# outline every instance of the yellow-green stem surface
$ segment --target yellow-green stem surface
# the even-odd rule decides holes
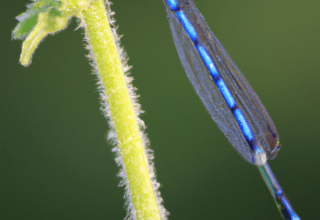
[[[95,60],[105,89],[113,123],[117,134],[117,138],[120,144],[120,149],[128,180],[130,185],[131,197],[135,211],[136,219],[143,220],[160,219],[159,209],[157,205],[150,178],[149,174],[147,161],[140,135],[140,131],[137,122],[135,114],[125,81],[121,64],[116,48],[112,33],[107,18],[103,1],[99,0],[92,4],[88,11],[83,11],[84,21],[86,25],[86,32],[89,38]]]

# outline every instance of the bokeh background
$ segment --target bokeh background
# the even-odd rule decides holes
[[[37,220],[50,219],[124,219],[125,215],[123,195],[124,190],[118,186],[120,180],[116,176],[118,171],[110,145],[104,140],[109,126],[100,111],[99,97],[96,87],[96,79],[85,55],[89,53],[84,49],[83,30],[75,30],[77,26],[74,19],[68,29],[54,36],[47,37],[37,50],[30,66],[25,68],[18,64],[22,41],[11,41],[11,31],[18,22],[13,18],[26,9],[27,0],[1,1],[0,68],[1,72],[0,91],[0,219],[6,220],[27,219]],[[155,163],[165,207],[171,212],[169,219],[246,219],[259,220],[281,219],[268,190],[255,167],[245,162],[235,151],[209,116],[194,91],[185,74],[177,55],[166,18],[165,6],[161,0],[151,1],[126,1],[114,0],[112,8],[116,13],[119,34],[124,36],[121,41],[130,59],[129,64],[133,66],[132,75],[135,79],[133,83],[137,88],[144,113],[142,117],[148,127],[147,131],[155,157]],[[265,1],[243,0],[195,0],[196,5],[215,34],[242,71],[266,107],[277,127],[283,147],[276,160],[269,163],[298,214],[304,219],[317,219],[320,201],[319,176],[320,74],[320,0],[273,0]]]

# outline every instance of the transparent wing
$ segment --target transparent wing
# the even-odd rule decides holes
[[[262,103],[236,65],[211,31],[204,19],[192,1],[184,0],[177,0],[180,6],[196,31],[201,43],[207,50],[214,62],[222,78],[225,82],[246,118],[255,135],[256,140],[261,147],[265,150],[268,159],[274,159],[279,148],[279,137],[275,127],[270,117]],[[189,79],[205,106],[210,115],[234,147],[248,162],[253,163],[250,149],[244,138],[236,121],[227,105],[220,94],[211,77],[189,37],[185,32],[175,15],[171,10],[167,8],[168,17],[173,37],[179,56]]]
[[[232,113],[220,94],[219,90],[215,85],[210,75],[202,61],[197,51],[194,47],[192,41],[190,41],[189,37],[182,28],[174,13],[167,9],[168,14],[168,18],[174,41],[177,50],[181,61],[187,75],[190,81],[211,117],[217,124],[229,141],[234,147],[248,162],[253,163],[251,149],[243,136]]]

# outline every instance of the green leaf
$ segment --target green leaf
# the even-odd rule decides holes
[[[44,12],[48,10],[48,8],[53,6],[58,8],[61,4],[59,1],[55,0],[38,0],[34,2],[34,3],[27,6],[28,7],[27,11],[23,13],[16,17],[16,18],[19,22],[13,31],[13,36],[12,34],[13,39],[22,39],[27,35],[28,35],[35,25],[37,24],[38,18],[39,13]]]

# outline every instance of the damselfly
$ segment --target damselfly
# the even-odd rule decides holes
[[[238,68],[213,34],[200,13],[194,4],[192,0],[164,0],[167,10],[169,23],[176,48],[183,66],[188,77],[211,117],[217,124],[233,146],[247,162],[257,165],[280,211],[286,219],[295,220],[300,219],[292,207],[266,161],[275,158],[280,148],[278,132],[270,117],[262,103]]]

